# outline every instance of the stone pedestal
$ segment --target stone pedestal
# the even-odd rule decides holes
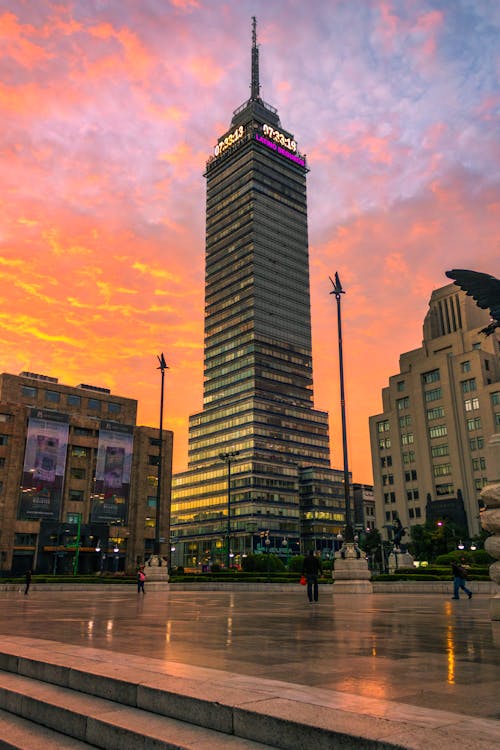
[[[371,575],[366,557],[361,551],[361,556],[356,544],[353,542],[344,542],[340,552],[335,556],[334,568],[332,572],[334,594],[340,593],[359,594],[369,594],[373,592],[371,580]]]
[[[166,561],[161,556],[153,554],[147,561],[145,565],[146,582],[168,582],[169,578],[168,567]]]
[[[413,556],[406,551],[402,552],[399,548],[395,548],[390,554],[388,559],[388,563],[389,573],[393,573],[400,568],[412,568],[414,560]]]

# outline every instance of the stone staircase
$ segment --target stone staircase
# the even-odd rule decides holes
[[[92,748],[108,750],[316,750],[396,750],[400,749],[429,750],[459,747],[463,750],[491,750],[498,738],[498,723],[468,718],[466,731],[456,715],[393,703],[390,719],[372,700],[371,712],[365,699],[289,684],[127,654],[19,637],[0,637],[0,750],[82,750]]]

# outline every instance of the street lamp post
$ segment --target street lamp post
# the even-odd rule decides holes
[[[231,558],[230,542],[231,534],[231,465],[233,458],[239,455],[239,451],[227,451],[219,454],[219,458],[227,464],[227,529],[226,533],[227,539],[227,555],[226,560],[228,569],[230,568]]]
[[[348,458],[346,420],[344,383],[343,360],[342,330],[341,321],[341,295],[345,293],[343,289],[337,272],[335,272],[335,282],[330,278],[333,288],[330,294],[334,294],[337,302],[338,339],[339,361],[340,390],[341,412],[342,434],[343,460],[344,485],[345,507],[345,531],[344,536],[346,542],[350,543],[354,541],[354,534],[351,520],[350,497],[350,491]]]
[[[162,478],[163,442],[163,420],[164,398],[164,381],[165,371],[168,367],[165,360],[163,352],[158,357],[159,365],[158,369],[160,370],[161,374],[160,415],[159,424],[159,450],[157,480],[156,511],[155,525],[154,554],[157,558],[159,566],[161,564],[161,545],[160,541],[161,535],[160,527],[161,521],[161,500]]]

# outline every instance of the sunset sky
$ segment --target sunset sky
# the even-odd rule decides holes
[[[333,467],[342,467],[335,298],[328,277],[337,271],[347,292],[342,301],[349,455],[354,482],[372,482],[367,417],[381,411],[381,390],[398,370],[398,354],[421,346],[423,320],[432,290],[447,284],[446,269],[471,268],[500,276],[499,216],[500,212],[500,2],[496,0],[89,0],[0,0],[0,371],[16,374],[26,370],[57,377],[64,384],[90,383],[139,400],[139,423],[158,426],[160,379],[155,356],[163,351],[167,362],[164,427],[175,431],[174,469],[187,468],[187,415],[201,410],[203,370],[205,164],[219,136],[228,129],[233,111],[250,96],[251,16],[257,17],[262,99],[278,109],[283,128],[292,132],[307,158],[315,407],[330,412]]]

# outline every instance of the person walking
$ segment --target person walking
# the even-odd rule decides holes
[[[465,560],[463,557],[458,561],[452,561],[451,565],[453,577],[453,586],[454,586],[452,599],[459,600],[459,590],[462,589],[467,595],[470,600],[472,597],[472,592],[466,587],[465,582],[467,577],[467,573],[465,567]]]
[[[314,596],[314,602],[318,602],[318,576],[323,573],[322,565],[320,558],[315,555],[313,550],[311,549],[308,554],[304,559],[302,570],[302,575],[306,576],[307,584],[307,594],[309,602],[312,602]]]
[[[24,595],[27,595],[30,587],[32,576],[32,574],[31,569],[28,569],[25,574],[25,586]]]
[[[138,570],[137,577],[137,594],[141,593],[145,594],[145,590],[144,586],[146,578],[146,577],[143,566],[140,566],[142,567]]]

